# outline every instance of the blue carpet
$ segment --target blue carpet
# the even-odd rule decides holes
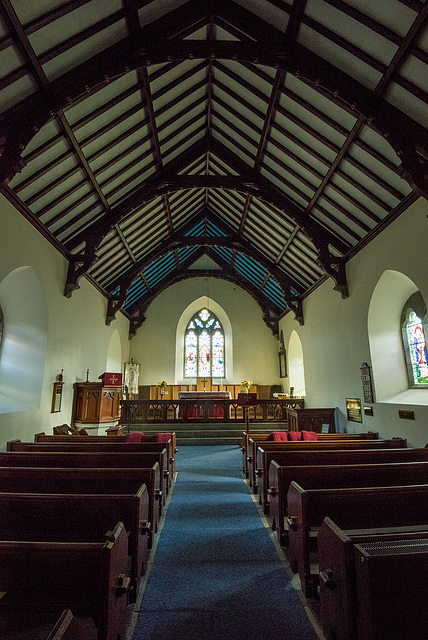
[[[149,576],[141,605],[141,610],[132,640],[316,640],[317,636],[310,622],[279,558],[274,545],[242,478],[240,449],[236,446],[191,446],[178,448],[177,461],[178,477],[156,551],[155,561]]]

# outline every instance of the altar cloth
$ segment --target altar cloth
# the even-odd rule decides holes
[[[231,399],[231,393],[227,391],[180,391],[177,396],[179,400],[227,400]],[[203,415],[198,404],[187,406],[187,418],[202,418]],[[210,406],[209,411],[208,418],[224,418],[224,410],[222,406]],[[183,417],[183,408],[179,406],[178,417]]]

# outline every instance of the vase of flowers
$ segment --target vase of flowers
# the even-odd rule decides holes
[[[252,381],[246,380],[245,380],[241,383],[244,388],[245,392],[248,393],[252,385]]]
[[[167,381],[163,380],[161,381],[159,381],[158,384],[160,391],[161,396],[162,398],[165,393],[165,391],[168,385]]]

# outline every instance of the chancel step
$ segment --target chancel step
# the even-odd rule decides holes
[[[131,431],[141,431],[148,435],[156,433],[159,431],[169,431],[173,430],[176,434],[177,444],[183,446],[214,445],[241,444],[242,438],[242,432],[245,431],[245,423],[219,423],[215,424],[207,423],[181,424],[176,424],[156,422],[148,428],[148,424],[137,425],[133,424]],[[250,430],[259,433],[269,433],[274,430],[282,430],[286,429],[286,425],[259,423],[259,422],[252,428],[250,423]]]

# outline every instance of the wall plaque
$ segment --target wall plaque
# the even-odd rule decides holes
[[[361,374],[361,378],[363,389],[363,397],[365,403],[373,403],[374,401],[372,384],[370,367],[367,362],[363,362],[360,368]]]
[[[362,423],[362,418],[361,403],[360,399],[354,398],[346,398],[346,402],[347,420],[353,422]]]

